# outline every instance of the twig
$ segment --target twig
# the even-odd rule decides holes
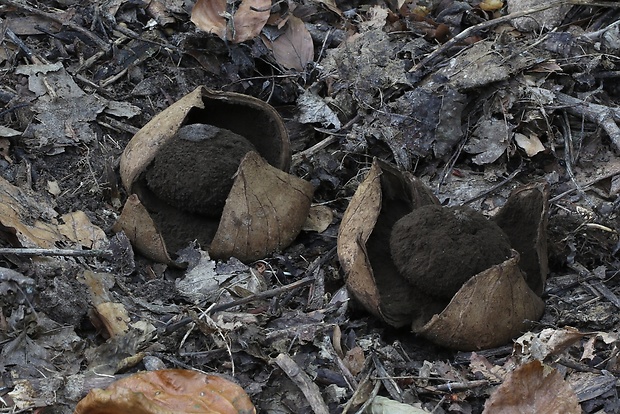
[[[618,111],[603,105],[590,103],[563,93],[547,90],[546,91],[554,94],[557,101],[564,106],[567,111],[577,115],[582,116],[603,128],[610,138],[617,149],[620,149],[620,129],[614,120],[620,118]]]
[[[303,160],[311,156],[317,152],[325,148],[335,142],[338,138],[334,135],[329,135],[328,137],[319,142],[313,146],[307,149],[293,155],[292,160],[292,165],[295,166]]]
[[[295,289],[307,286],[313,283],[316,278],[312,275],[314,271],[333,256],[336,250],[334,246],[329,252],[325,253],[321,259],[312,263],[304,273],[305,277],[297,281],[284,286],[262,292],[231,302],[213,306],[205,312],[210,314],[228,309],[255,301],[270,298]],[[163,334],[169,334],[192,322],[192,318],[186,317],[178,321],[167,326],[164,330]]]
[[[520,166],[514,171],[506,178],[502,181],[488,189],[477,195],[461,203],[463,206],[471,203],[493,192],[499,188],[503,186],[515,178],[522,170],[522,165],[518,165]]]
[[[29,248],[0,248],[0,254],[12,254],[22,256],[58,256],[81,257],[104,257],[112,255],[112,251],[103,249],[99,250],[82,250],[60,249]]]

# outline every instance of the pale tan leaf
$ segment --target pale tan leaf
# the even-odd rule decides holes
[[[272,42],[263,38],[266,43],[272,50],[276,61],[282,66],[288,69],[294,69],[299,71],[303,71],[308,63],[312,62],[314,53],[314,48],[310,34],[302,20],[294,16],[290,16],[288,20],[285,32]]]
[[[233,43],[240,43],[254,38],[258,36],[265,25],[270,15],[271,4],[271,0],[243,0],[241,4],[235,13],[233,18],[234,30]]]
[[[515,141],[519,147],[523,149],[529,157],[531,157],[545,150],[544,146],[535,134],[528,137],[523,134],[519,133],[515,133],[514,137]]]
[[[553,368],[544,365],[537,359],[516,369],[509,374],[503,384],[494,392],[486,403],[483,414],[517,414],[526,413],[549,414],[580,414],[581,410],[575,393],[568,383],[564,380],[560,372]]]
[[[61,217],[64,223],[58,226],[59,231],[70,240],[84,247],[91,249],[100,249],[105,247],[107,243],[107,238],[104,231],[100,228],[92,224],[84,212],[80,211],[66,214]]]
[[[215,34],[223,40],[226,40],[227,22],[226,18],[224,16],[226,12],[226,0],[197,0],[191,14],[191,20],[199,29],[209,33]]]
[[[332,210],[329,207],[317,205],[318,206],[311,206],[308,216],[303,226],[302,230],[307,231],[315,231],[321,233],[327,229],[333,220],[334,215]]]

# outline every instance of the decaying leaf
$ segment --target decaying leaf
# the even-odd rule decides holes
[[[104,248],[107,244],[107,238],[104,231],[100,228],[92,224],[84,212],[80,211],[66,214],[61,217],[64,224],[58,226],[59,232],[75,243],[89,249],[99,249]]]
[[[309,182],[288,174],[270,165],[254,151],[248,153],[242,161],[233,185],[226,202],[218,228],[211,245],[210,252],[214,258],[235,257],[243,261],[257,260],[271,252],[279,250],[289,245],[299,233],[307,217],[314,188]]]
[[[519,414],[523,413],[578,414],[582,412],[576,395],[572,388],[563,378],[561,373],[552,367],[543,365],[540,361],[535,360],[517,368],[509,374],[504,382],[491,396],[486,402],[483,414]]]
[[[331,11],[337,14],[342,17],[343,16],[342,12],[338,7],[335,0],[313,0],[319,3],[324,5],[326,7]]]
[[[225,17],[226,9],[226,0],[197,0],[191,14],[191,20],[199,29],[209,33],[215,34],[222,39],[227,39],[227,21]]]
[[[314,52],[314,48],[311,36],[303,21],[296,17],[291,15],[288,19],[286,28],[283,34],[273,41],[269,41],[266,37],[263,37],[263,41],[273,52],[275,58],[278,63],[285,68],[300,71],[305,70],[307,64],[313,61]]]
[[[107,243],[107,238],[102,229],[92,224],[86,215],[81,211],[72,212],[61,217],[65,224],[52,224],[57,215],[56,211],[45,201],[26,191],[14,186],[0,176],[0,227],[3,227],[0,237],[4,237],[16,247],[27,247],[54,248],[57,242],[62,242],[92,249],[103,248]]]
[[[254,38],[258,36],[265,25],[270,15],[271,7],[271,0],[243,0],[233,16],[233,25],[234,33],[231,40],[235,43],[240,43]]]
[[[496,161],[506,150],[510,142],[510,138],[513,127],[502,120],[489,118],[481,120],[472,134],[469,142],[465,145],[464,150],[469,153],[476,154],[473,158],[473,162],[477,164],[487,164]]]
[[[131,321],[127,310],[122,303],[112,301],[113,297],[109,291],[114,285],[114,276],[107,273],[97,273],[87,270],[82,274],[83,282],[88,288],[91,302],[95,309],[99,324],[103,325],[109,337],[114,337],[126,334],[129,329],[128,325]]]
[[[526,333],[515,340],[515,351],[523,358],[535,359],[543,361],[549,356],[558,355],[585,336],[585,334],[574,328],[569,327],[561,329],[554,329],[550,328],[544,329],[539,333],[535,334],[531,332]]]
[[[315,231],[321,233],[327,229],[332,222],[334,217],[333,211],[329,207],[320,205],[314,205],[316,206],[311,206],[308,215],[304,224],[302,230],[307,231]]]
[[[138,373],[112,383],[106,390],[98,389],[92,389],[85,398],[79,402],[75,410],[75,414],[177,414],[196,413],[231,414],[254,414],[256,410],[244,390],[237,385],[221,377],[213,375],[206,375],[195,371],[176,369],[169,369]]]

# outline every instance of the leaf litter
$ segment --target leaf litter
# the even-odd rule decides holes
[[[36,8],[9,0],[1,0],[0,15],[6,27],[0,61],[6,70],[0,92],[2,127],[0,249],[2,402],[10,409],[53,409],[69,413],[91,389],[104,389],[116,378],[146,369],[187,368],[228,375],[241,385],[259,411],[368,412],[521,412],[530,407],[539,412],[617,412],[618,246],[618,91],[615,85],[618,11],[616,3],[544,4],[526,1],[496,2],[397,2],[370,7],[349,2],[196,2],[152,2],[148,8],[121,1],[106,5],[40,1]],[[549,185],[547,257],[549,273],[540,291],[546,308],[539,322],[499,344],[472,352],[441,348],[406,328],[391,328],[365,312],[344,288],[346,261],[339,262],[334,250],[347,206],[371,169],[374,156],[423,181],[442,206],[468,205],[489,217],[498,216],[514,189],[541,180]],[[272,105],[281,113],[297,156],[291,174],[314,185],[313,204],[328,208],[320,225],[307,226],[288,246],[270,254],[262,250],[257,261],[212,260],[208,247],[190,243],[170,257],[165,246],[149,247],[160,255],[135,254],[126,234],[109,231],[123,211],[118,203],[134,197],[118,181],[118,160],[131,137],[159,113],[200,86],[253,96]],[[208,11],[212,26],[197,31],[191,20],[204,6],[221,8]],[[197,284],[207,274],[219,276],[200,287],[176,288],[190,274]],[[428,307],[429,317],[450,313]],[[382,197],[399,201],[399,189]],[[350,265],[363,269],[363,254]],[[129,227],[142,231],[149,226],[136,222]],[[363,202],[357,214],[369,214]]]

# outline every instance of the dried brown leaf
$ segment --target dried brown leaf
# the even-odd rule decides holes
[[[0,226],[4,227],[3,231],[13,244],[25,247],[32,247],[51,248],[55,247],[55,243],[63,239],[56,226],[40,220],[40,218],[53,218],[56,214],[52,207],[36,199],[34,195],[11,184],[0,176]]]
[[[526,320],[538,320],[544,311],[544,302],[528,286],[518,265],[519,257],[515,251],[513,257],[474,276],[465,283],[442,312],[434,317],[419,330],[413,329],[436,343],[446,347],[462,350],[472,350],[490,348],[504,344],[524,330]]]
[[[258,36],[265,25],[270,15],[271,5],[271,0],[243,0],[233,17],[234,31],[234,35],[232,39],[233,43],[240,43],[254,38]]]
[[[209,33],[215,34],[223,40],[227,40],[227,21],[225,17],[226,9],[226,0],[197,0],[191,14],[191,20],[199,29]]]
[[[494,392],[486,403],[483,414],[517,414],[526,413],[549,414],[580,414],[581,410],[575,393],[568,383],[563,379],[561,373],[557,370],[548,366],[544,366],[540,361],[534,360],[516,369],[509,374],[503,384]]]
[[[81,211],[78,211],[66,214],[61,217],[64,223],[58,226],[59,232],[72,241],[80,245],[89,249],[99,249],[104,248],[107,244],[107,238],[104,231],[97,226],[93,225],[87,215]]]
[[[285,32],[272,42],[263,37],[264,42],[272,51],[277,62],[282,66],[288,69],[294,69],[299,71],[303,71],[308,63],[313,62],[314,48],[311,36],[303,21],[295,16],[290,16],[287,22],[287,26]]]

